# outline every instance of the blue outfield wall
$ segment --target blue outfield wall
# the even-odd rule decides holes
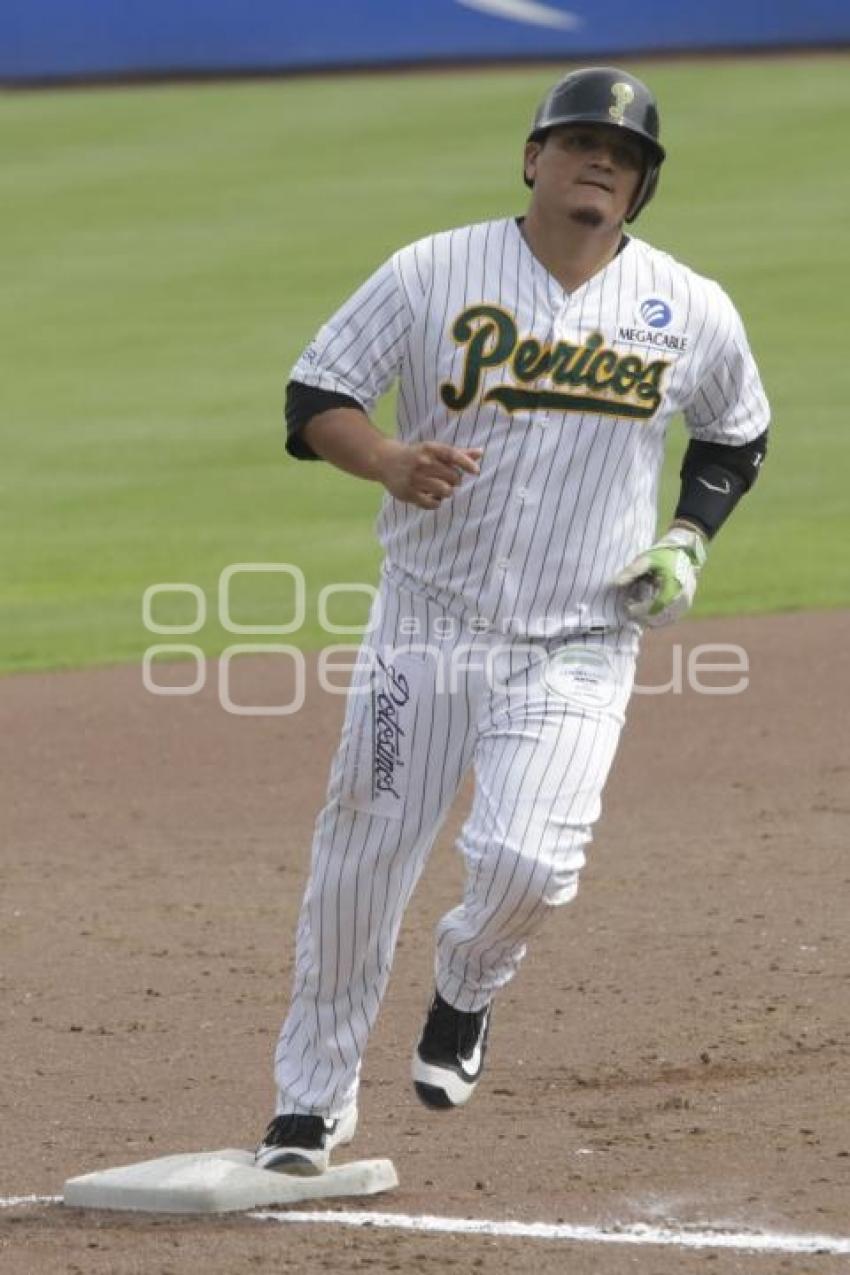
[[[843,43],[850,41],[850,0],[642,0],[478,0],[0,0],[0,79],[6,82],[48,78],[295,69],[451,59],[559,58],[567,60],[615,50],[625,52]]]

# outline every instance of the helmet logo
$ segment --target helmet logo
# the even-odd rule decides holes
[[[634,99],[635,95],[634,88],[629,83],[619,81],[612,84],[611,93],[614,100],[608,111],[609,116],[618,123],[622,123],[626,109]]]

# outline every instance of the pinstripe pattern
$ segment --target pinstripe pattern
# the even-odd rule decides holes
[[[625,619],[611,578],[654,539],[657,491],[666,428],[680,410],[693,437],[736,445],[751,441],[768,426],[767,404],[739,316],[722,288],[634,237],[614,260],[573,293],[567,293],[532,254],[512,218],[440,233],[396,252],[323,328],[291,372],[296,380],[353,395],[369,411],[394,380],[398,380],[397,432],[404,441],[440,439],[462,447],[484,447],[483,471],[434,512],[385,497],[378,530],[388,561],[418,582],[454,593],[472,611],[515,634],[554,635],[588,627],[621,625]],[[649,419],[558,409],[508,411],[484,399],[489,388],[513,382],[509,367],[487,368],[472,403],[452,413],[440,399],[439,386],[460,381],[465,355],[450,330],[464,308],[483,303],[494,305],[514,318],[519,336],[580,344],[596,331],[617,354],[669,359],[660,406]],[[670,352],[641,339],[649,330],[637,311],[641,299],[663,298],[673,314],[665,331],[683,338],[685,349]],[[552,386],[545,374],[534,384]]]
[[[357,667],[325,805],[316,822],[310,877],[298,926],[292,1002],[275,1052],[278,1110],[338,1115],[356,1099],[360,1062],[386,986],[403,913],[463,775],[473,768],[476,796],[458,842],[468,869],[463,901],[438,924],[435,971],[438,990],[459,1010],[478,1010],[514,975],[531,936],[553,909],[574,896],[631,691],[638,630],[624,619],[612,578],[654,537],[657,493],[667,425],[678,411],[696,438],[742,445],[765,431],[769,411],[740,319],[721,288],[636,238],[575,293],[567,293],[530,251],[515,220],[503,219],[433,235],[395,253],[330,319],[294,366],[293,379],[353,396],[368,410],[397,381],[397,434],[407,443],[433,439],[484,450],[481,474],[432,512],[385,497],[377,529],[386,554],[377,623],[363,650],[385,661]],[[552,362],[531,381],[511,359],[524,338],[539,343],[528,351],[573,349],[568,372],[590,367],[594,340],[617,369],[665,363],[651,408],[618,414],[614,405],[630,392],[603,379],[565,402]],[[514,324],[517,339],[502,364],[485,366],[469,402],[456,411],[471,352],[453,332],[460,315],[485,305],[492,324]],[[512,411],[487,395],[504,387],[549,390],[550,399]],[[376,678],[398,676],[406,669],[405,693],[380,721]],[[475,658],[445,690],[440,678],[481,620]],[[661,326],[651,327],[644,301],[663,309]],[[461,625],[450,637],[436,635],[447,618]],[[587,679],[611,699],[588,698]],[[574,657],[581,662],[581,677],[571,681]],[[482,650],[494,661],[487,677]],[[373,748],[365,767],[364,740]]]
[[[366,676],[364,661],[356,672],[340,744],[331,772],[327,802],[317,819],[310,877],[298,926],[292,1002],[275,1052],[279,1110],[338,1114],[355,1100],[361,1058],[385,989],[404,910],[464,773],[474,768],[477,796],[458,843],[469,869],[464,900],[438,926],[436,977],[441,993],[461,1008],[478,1008],[515,973],[529,936],[553,907],[572,898],[622,724],[633,675],[636,643],[625,633],[573,639],[569,649],[606,651],[611,664],[612,703],[601,710],[574,703],[543,683],[545,657],[566,647],[562,640],[523,644],[472,634],[463,622],[470,618],[455,604],[445,605],[384,576],[379,607],[381,621],[364,648],[380,652],[388,663],[406,650],[421,654],[424,676],[410,723],[412,749],[400,820],[370,816],[344,798],[359,714],[368,702],[360,693]],[[401,624],[413,617],[419,626],[415,639],[402,637]],[[459,657],[456,682],[437,676]],[[435,637],[448,620],[456,623],[450,637]],[[488,677],[488,652],[494,669]]]

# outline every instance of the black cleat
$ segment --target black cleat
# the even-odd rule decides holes
[[[431,1109],[449,1109],[467,1103],[482,1072],[488,1037],[491,1008],[489,1004],[477,1012],[461,1012],[448,1003],[436,992],[421,1037],[413,1057],[412,1074],[415,1091],[422,1102]]]
[[[289,1114],[277,1116],[269,1125],[255,1153],[255,1162],[257,1167],[301,1175],[319,1175],[328,1168],[330,1153],[336,1146],[351,1142],[357,1125],[357,1109],[353,1107],[338,1118],[330,1119],[317,1115]]]

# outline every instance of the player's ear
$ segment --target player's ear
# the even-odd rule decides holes
[[[530,140],[526,142],[524,149],[524,177],[527,185],[532,186],[536,176],[536,164],[537,158],[543,146],[540,141]]]

